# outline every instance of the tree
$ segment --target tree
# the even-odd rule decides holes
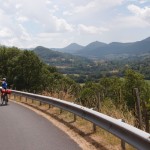
[[[105,99],[109,97],[110,97],[110,93],[112,88],[111,88],[113,84],[113,83],[112,79],[108,77],[103,77],[105,78],[101,78],[99,83],[102,87],[102,95],[103,99]]]
[[[82,105],[87,106],[85,107],[90,107],[91,109],[91,107],[95,109],[99,110],[100,105],[101,87],[100,85],[92,82],[86,82],[84,86],[81,88],[80,95],[78,101],[80,101]]]
[[[97,107],[96,106],[95,103],[96,105],[96,99],[94,93],[94,91],[92,89],[88,88],[84,88],[83,90],[82,88],[80,95],[80,99],[79,99],[82,105],[86,107],[93,108]]]
[[[11,73],[11,69],[12,70],[15,68],[14,63],[14,62],[21,52],[18,48],[14,47],[9,48],[4,46],[1,46],[0,49],[0,72],[2,77],[7,77],[8,86],[9,84],[10,86],[13,82],[13,77]]]
[[[22,52],[15,61],[13,65],[14,65],[14,69],[11,70],[12,74],[12,75],[14,78],[14,86],[19,90],[23,90],[25,89],[32,92],[36,90],[42,90],[44,87],[42,83],[46,83],[45,82],[47,79],[45,75],[46,73],[44,72],[50,73],[45,69],[43,64],[38,57],[38,56],[35,55],[34,52],[25,50],[25,51]]]
[[[124,87],[124,98],[127,103],[127,105],[130,109],[134,109],[135,107],[135,97],[133,93],[133,89],[136,88],[138,88],[141,94],[142,92],[144,96],[146,93],[144,91],[145,85],[144,76],[141,74],[130,69],[129,68],[126,72],[125,76]]]

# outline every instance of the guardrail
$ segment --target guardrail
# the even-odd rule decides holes
[[[13,90],[12,89],[12,94],[25,97],[48,104],[55,106],[70,112],[83,118],[89,121],[102,128],[116,136],[139,150],[150,150],[150,134],[136,128],[126,123],[122,122],[119,120],[108,116],[90,109],[73,103],[61,100],[56,98],[39,95],[30,93]]]

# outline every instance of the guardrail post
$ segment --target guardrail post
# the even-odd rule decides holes
[[[27,104],[27,97],[25,95],[25,101]],[[27,92],[26,88],[24,91]]]
[[[39,106],[43,105],[42,104],[40,100],[39,102]]]
[[[60,109],[60,114],[62,114],[62,109]]]
[[[50,103],[49,105],[48,103],[48,109],[52,108],[51,107]]]
[[[27,97],[25,97],[25,101],[27,102]]]
[[[35,100],[31,99],[31,103],[34,103],[34,101]]]
[[[16,95],[14,93],[14,100],[16,100]]]
[[[33,104],[34,103],[34,99],[31,99],[31,103]],[[35,95],[35,90],[33,92]]]
[[[97,125],[93,124],[93,133],[97,132],[96,131],[96,126]]]
[[[77,119],[77,117],[74,113],[74,121],[73,119],[74,123]]]
[[[96,131],[96,126],[93,122],[93,133],[97,132]],[[91,108],[92,110],[96,110],[98,108]]]
[[[121,140],[121,148],[122,150],[126,150],[125,145],[125,141],[123,140]],[[121,119],[121,122],[125,122],[125,120],[123,119]]]

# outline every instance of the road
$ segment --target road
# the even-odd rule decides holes
[[[20,105],[11,102],[10,101],[8,106],[0,106],[0,150],[81,150],[81,148],[66,134],[56,127],[46,119],[32,111]]]

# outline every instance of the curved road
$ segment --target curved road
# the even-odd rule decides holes
[[[29,109],[26,108],[17,104],[11,102],[10,101],[8,106],[0,106],[0,150],[81,150],[81,149],[74,141],[70,139],[68,135],[67,135],[47,120]]]

